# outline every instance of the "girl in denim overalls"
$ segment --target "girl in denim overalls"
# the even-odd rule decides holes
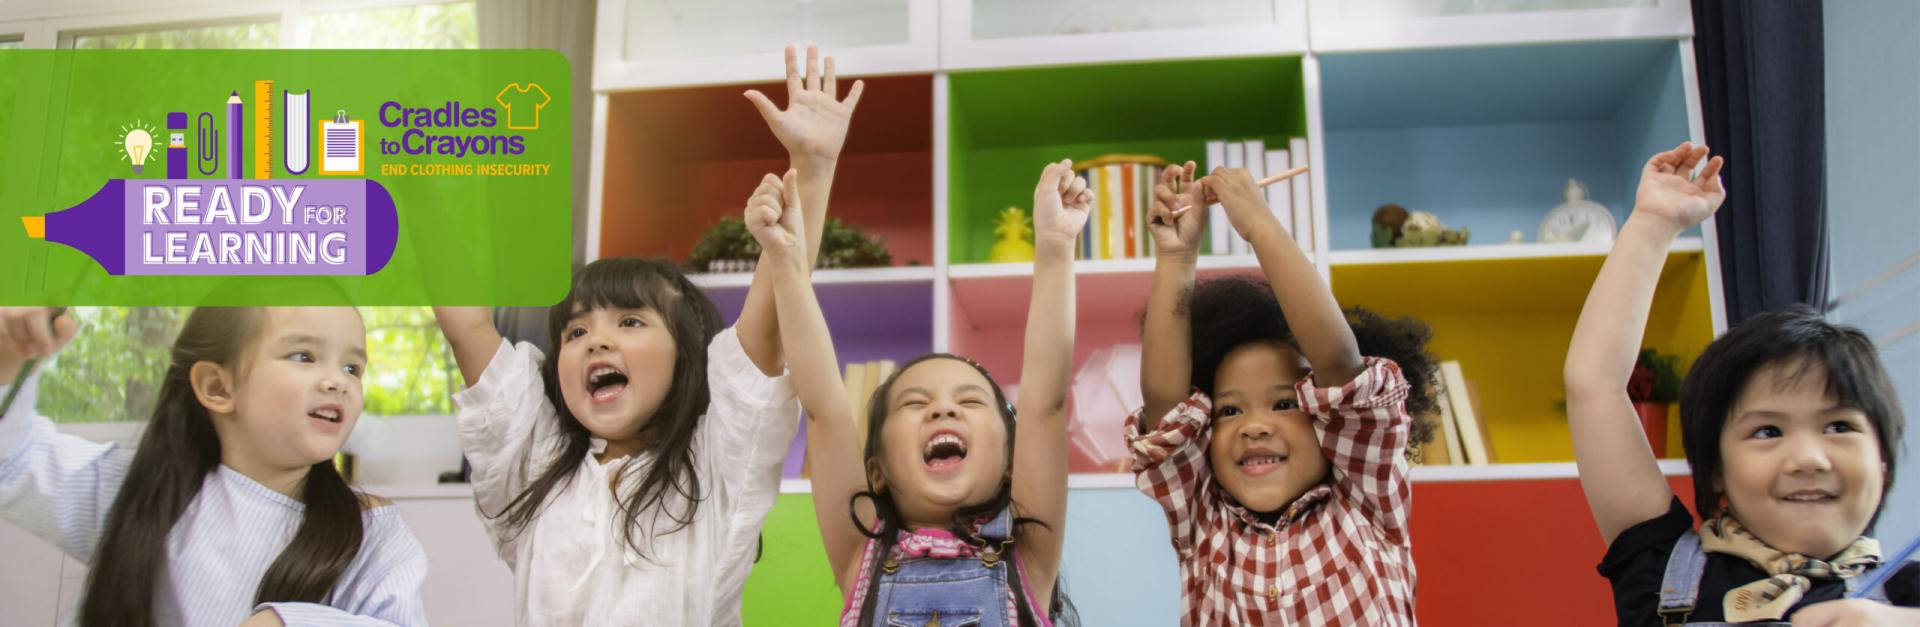
[[[758,268],[772,278],[781,339],[795,388],[807,412],[807,452],[817,518],[836,582],[847,598],[841,625],[954,625],[1051,627],[1067,605],[1057,586],[1066,510],[1067,434],[1064,406],[1072,363],[1074,318],[1073,247],[1093,199],[1067,161],[1046,165],[1034,194],[1035,262],[1017,415],[985,368],[965,358],[940,353],[911,360],[876,389],[866,420],[864,449],[842,380],[829,333],[808,279],[802,215],[792,173],[784,180],[769,176],[747,205],[745,220],[764,250]]]

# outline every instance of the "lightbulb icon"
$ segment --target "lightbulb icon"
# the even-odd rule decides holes
[[[157,129],[151,127],[143,121],[137,121],[133,124],[123,125],[120,129],[121,134],[113,143],[119,159],[131,162],[134,174],[141,174],[145,163],[151,154]]]
[[[151,150],[153,141],[151,135],[144,129],[134,129],[125,136],[124,143],[124,148],[133,166],[134,174],[142,173],[144,163]]]

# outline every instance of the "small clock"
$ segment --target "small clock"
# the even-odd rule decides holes
[[[1537,240],[1542,243],[1563,242],[1612,242],[1617,232],[1617,223],[1612,213],[1605,207],[1588,199],[1587,188],[1577,180],[1569,179],[1564,195],[1565,202],[1549,212],[1540,225]]]

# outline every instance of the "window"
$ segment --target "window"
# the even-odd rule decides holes
[[[271,20],[226,24],[172,27],[112,32],[75,34],[61,37],[70,47],[76,49],[256,49],[280,47],[280,22]]]
[[[440,4],[425,4],[374,9],[312,13],[302,17],[300,27],[306,48],[392,48],[471,49],[479,47],[475,4],[471,1]]]
[[[136,308],[76,308],[74,314],[82,323],[82,333],[51,363],[40,385],[39,411],[61,423],[143,421],[150,417],[160,380],[167,369],[169,348],[190,309],[182,307],[140,307]],[[463,383],[430,309],[422,307],[361,307],[367,331],[369,366],[365,381],[365,414],[384,416],[452,414],[451,396]],[[478,48],[478,31],[475,3],[467,1],[306,13],[294,20],[307,48]],[[221,24],[148,26],[61,36],[62,44],[75,49],[167,49],[278,48],[282,42],[280,20],[271,17]],[[17,39],[0,47],[19,45]]]

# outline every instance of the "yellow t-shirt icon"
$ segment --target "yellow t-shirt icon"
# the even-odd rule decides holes
[[[509,129],[522,130],[537,130],[539,126],[539,111],[551,101],[550,96],[536,83],[521,84],[513,83],[503,88],[496,97],[496,101],[507,111],[507,125]]]

